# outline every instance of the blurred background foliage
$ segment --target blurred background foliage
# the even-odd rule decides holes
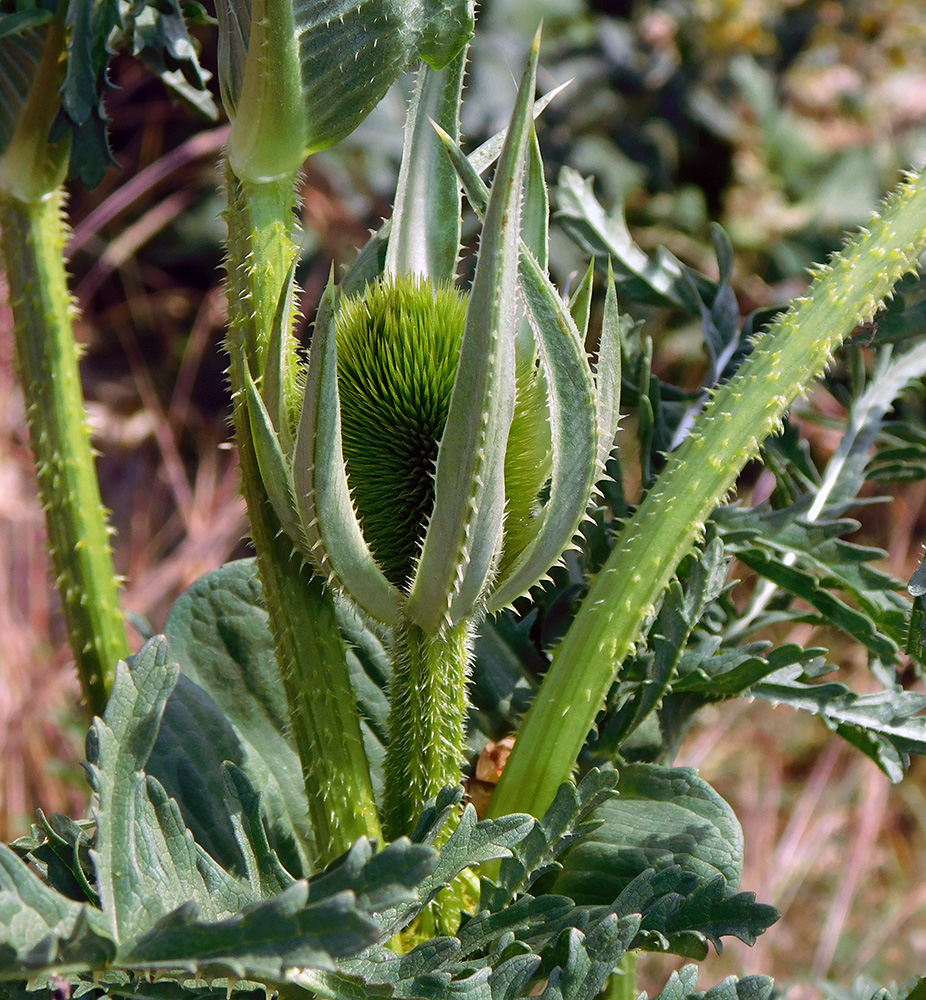
[[[607,211],[626,218],[635,242],[647,253],[664,246],[686,263],[716,275],[709,225],[720,221],[736,255],[732,283],[741,315],[781,306],[803,289],[807,265],[826,258],[847,228],[861,224],[904,166],[926,162],[926,13],[920,0],[484,0],[465,98],[464,131],[473,147],[507,120],[519,66],[539,17],[545,22],[541,90],[573,81],[542,117],[540,136],[552,188],[564,166],[595,178],[594,190]],[[117,58],[107,105],[115,161],[98,188],[71,187],[71,269],[85,351],[84,376],[105,501],[113,512],[117,566],[126,579],[124,599],[142,632],[158,627],[174,598],[201,573],[246,550],[244,509],[237,494],[221,342],[225,313],[221,283],[222,207],[217,163],[227,128],[168,91],[134,59]],[[701,981],[709,986],[727,972],[771,972],[794,998],[852,994],[856,976],[902,977],[926,970],[926,768],[919,762],[902,785],[891,788],[871,764],[828,739],[817,724],[771,708],[737,703],[710,709],[683,746],[678,763],[696,765],[735,808],[747,834],[744,886],[783,910],[784,918],[751,949],[733,946],[709,962]],[[9,314],[4,305],[0,331],[0,837],[22,833],[35,806],[79,813],[85,804],[77,767],[84,724],[50,584],[19,395],[13,377]],[[348,140],[305,164],[301,313],[310,321],[332,262],[343,265],[389,210],[400,157],[407,79]],[[862,509],[863,541],[885,549],[884,569],[905,580],[918,561],[924,533],[922,481],[893,488],[893,505]],[[622,302],[655,341],[653,371],[661,380],[695,389],[707,364],[697,321],[652,306]],[[839,439],[840,395],[818,390],[795,419],[819,464]],[[551,261],[556,279],[566,286],[584,264],[581,251],[556,228]],[[192,5],[204,66],[215,68],[214,33],[209,12]],[[641,969],[641,986],[651,989],[664,979],[670,960],[653,957]],[[902,416],[923,425],[923,393],[910,392]],[[860,651],[836,644],[830,659],[851,670]],[[828,645],[808,625],[789,632],[791,641]],[[754,468],[744,477],[743,490],[764,489]],[[634,454],[620,456],[628,481],[633,483]],[[838,361],[830,375],[831,386],[848,377]],[[858,331],[865,344],[881,335],[874,329]]]

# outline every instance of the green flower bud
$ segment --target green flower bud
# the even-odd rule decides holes
[[[237,178],[257,184],[293,175],[309,154],[328,147],[348,135],[378,103],[402,71],[420,56],[436,67],[447,64],[464,45],[473,32],[473,0],[426,0],[422,4],[401,0],[354,0],[348,3],[325,0],[218,0],[219,40],[219,80],[222,99],[232,124],[228,147],[229,162]]]
[[[342,301],[336,328],[343,451],[351,493],[365,539],[388,580],[403,588],[411,575],[434,499],[433,471],[450,404],[466,314],[466,301],[454,287],[408,277],[382,280],[367,287],[365,294]]]
[[[404,589],[411,578],[434,500],[434,470],[453,391],[466,316],[467,296],[450,285],[434,285],[425,278],[391,276],[368,286],[363,294],[342,300],[336,326],[342,443],[350,490],[365,539],[388,580]],[[518,366],[516,402],[505,465],[506,491],[506,552],[509,538],[518,549],[550,469],[545,390],[532,358]]]

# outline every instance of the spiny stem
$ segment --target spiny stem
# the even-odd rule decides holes
[[[554,654],[552,665],[529,712],[490,807],[491,816],[524,810],[541,816],[561,782],[569,776],[611,684],[682,558],[692,549],[708,517],[733,486],[739,472],[781,420],[791,403],[824,369],[837,345],[860,323],[872,316],[903,274],[913,269],[926,229],[926,180],[922,175],[907,179],[886,202],[880,214],[826,267],[819,270],[806,294],[764,334],[733,380],[719,389],[682,446],[671,456],[665,468],[618,539],[617,545],[591,588],[569,632]]]
[[[339,633],[331,596],[305,567],[279,523],[267,499],[251,437],[244,392],[243,362],[257,378],[262,370],[273,318],[295,250],[290,236],[295,200],[292,178],[266,185],[243,185],[228,171],[228,221],[229,373],[234,399],[233,411],[242,482],[261,579],[290,712],[292,730],[302,764],[313,829],[321,865],[333,860],[361,836],[382,838],[360,726],[359,710],[348,673],[345,647]]]
[[[432,637],[412,622],[395,627],[393,638],[393,676],[390,692],[389,745],[386,761],[386,830],[389,840],[409,833],[426,803],[447,785],[460,783],[464,753],[464,727],[467,702],[466,687],[472,651],[473,625],[469,619],[446,627]]]
[[[118,660],[127,656],[128,649],[111,554],[106,514],[102,505],[88,432],[71,320],[72,307],[64,264],[65,226],[63,220],[63,196],[60,189],[44,199],[25,202],[7,194],[0,195],[0,232],[14,318],[17,359],[54,571],[84,699],[93,714],[103,714]]]

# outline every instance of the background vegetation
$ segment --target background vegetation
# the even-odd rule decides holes
[[[573,77],[574,82],[543,117],[541,139],[551,179],[564,164],[597,178],[597,192],[609,207],[622,200],[635,238],[646,251],[663,245],[700,269],[714,268],[708,225],[721,221],[737,255],[733,283],[741,313],[782,304],[801,291],[804,267],[837,246],[842,231],[862,221],[905,164],[926,159],[926,15],[915,0],[628,3],[496,0],[483,4],[464,127],[473,145],[503,125],[514,89],[510,67],[519,65],[538,17],[546,20],[541,90]],[[228,407],[220,342],[225,317],[219,269],[222,237],[216,163],[226,129],[179,102],[135,62],[118,62],[109,102],[115,167],[96,189],[72,188],[72,267],[104,499],[113,513],[117,567],[126,576],[125,606],[158,627],[175,597],[204,571],[247,549],[227,424]],[[822,976],[847,987],[860,972],[878,979],[926,968],[926,769],[918,760],[902,785],[892,788],[870,762],[784,709],[737,703],[710,710],[684,745],[677,764],[694,764],[733,806],[747,834],[745,885],[784,914],[752,950],[734,942],[701,973],[704,989],[728,972],[767,972],[809,997]],[[80,813],[85,786],[74,766],[85,727],[50,584],[21,408],[11,371],[10,318],[0,323],[0,832],[4,840],[25,831],[33,806]],[[300,270],[303,315],[312,316],[331,262],[345,263],[391,202],[398,162],[406,95],[398,88],[349,140],[306,164],[305,224],[309,235]],[[890,519],[876,505],[855,513],[865,526],[857,540],[884,548],[886,570],[906,580],[920,558],[926,489],[915,482],[895,487]],[[658,310],[646,310],[647,333],[656,339],[657,376],[666,381],[695,388],[703,371],[698,330],[672,326]],[[820,389],[797,414],[815,460],[822,463],[838,442],[839,395]],[[741,485],[756,498],[774,487],[771,476],[751,471]],[[670,959],[652,957],[660,972],[641,970],[640,987],[655,987]],[[845,668],[859,653],[828,638],[833,659]],[[923,396],[907,393],[908,419],[922,423]],[[811,626],[798,626],[783,639],[816,645]],[[203,24],[204,65],[214,65],[211,28]],[[633,477],[635,455],[621,454],[625,475]],[[552,260],[570,260],[565,241]],[[846,376],[836,364],[830,385]]]

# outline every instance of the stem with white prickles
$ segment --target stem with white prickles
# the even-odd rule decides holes
[[[304,565],[281,527],[267,498],[251,438],[245,394],[243,365],[247,363],[256,379],[262,371],[274,315],[296,250],[290,236],[294,207],[293,178],[267,184],[243,184],[228,170],[228,224],[229,374],[234,400],[234,424],[238,443],[243,493],[247,502],[251,532],[290,713],[293,737],[300,755],[319,863],[324,865],[345,852],[353,842],[364,835],[381,841],[380,827],[360,725],[360,716],[330,595]]]
[[[14,319],[17,360],[26,406],[27,419],[57,586],[85,701],[93,714],[103,714],[117,663],[129,653],[119,601],[117,579],[113,568],[106,515],[101,499],[87,427],[71,315],[72,308],[64,262],[65,230],[61,189],[36,201],[23,202],[8,194],[0,194],[0,233]]]
[[[873,314],[903,275],[913,269],[926,232],[926,175],[908,178],[889,198],[867,232],[862,230],[828,266],[819,270],[806,294],[763,335],[734,378],[719,389],[682,446],[676,451],[618,539],[617,545],[594,583],[565,639],[556,649],[551,667],[527,716],[492,801],[490,816],[523,811],[542,816],[561,782],[569,776],[616,674],[682,559],[692,549],[708,517],[733,486],[739,472],[781,420],[793,400],[819,376],[844,337]]]
[[[385,825],[388,840],[409,834],[425,806],[443,787],[461,783],[465,747],[466,689],[471,658],[474,628],[471,620],[467,619],[453,626],[445,626],[435,635],[429,635],[412,622],[395,626],[393,638],[393,677],[390,689],[389,743],[386,761],[386,788]]]

